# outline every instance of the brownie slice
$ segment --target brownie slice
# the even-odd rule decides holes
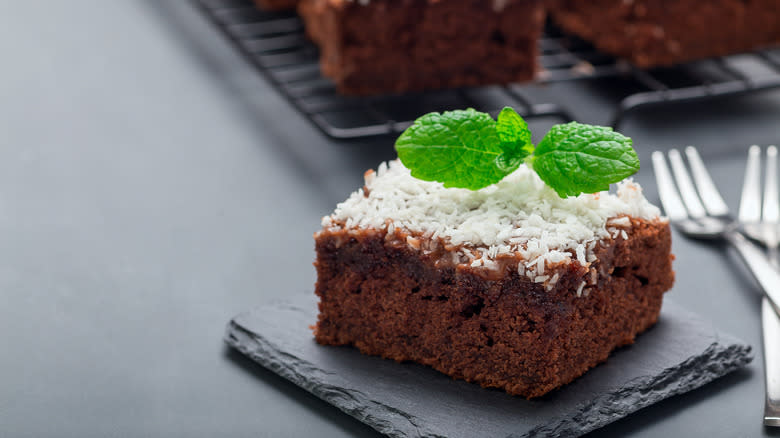
[[[338,207],[333,214],[323,219],[323,229],[315,235],[317,279],[316,292],[320,300],[315,336],[320,344],[357,346],[363,353],[428,365],[450,376],[527,397],[537,397],[566,384],[604,360],[615,348],[632,343],[635,337],[657,321],[664,293],[673,283],[670,228],[643,196],[639,187],[631,182],[621,184],[617,194],[604,193],[561,199],[524,166],[498,184],[475,192],[459,189],[444,189],[441,184],[416,180],[398,161],[367,174],[366,185]]]
[[[254,0],[255,3],[259,8],[267,10],[281,10],[292,9],[296,7],[298,3],[298,0]]]
[[[320,63],[323,74],[335,81],[341,93],[367,95],[526,81],[533,78],[537,67],[537,40],[542,30],[544,19],[543,0],[382,0],[360,1],[338,0],[301,0],[298,10],[305,22],[307,34],[321,49]]]
[[[628,60],[640,67],[664,66],[702,58],[721,56],[774,45],[780,44],[780,3],[776,0],[629,0],[550,0],[548,11],[554,21],[564,30],[591,42],[600,50]]]

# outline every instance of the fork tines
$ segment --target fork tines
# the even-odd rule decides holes
[[[763,201],[763,210],[761,199],[761,147],[754,145],[749,149],[739,213],[739,220],[744,223],[777,222],[780,215],[780,207],[778,203],[777,150],[776,146],[768,146],[766,153],[767,158],[765,170],[765,179]]]
[[[719,217],[729,215],[729,209],[716,188],[697,151],[693,146],[687,146],[685,151],[691,171],[689,172],[679,151],[675,149],[670,150],[668,154],[674,176],[673,180],[662,152],[657,151],[652,154],[652,159],[658,185],[659,195],[667,215],[674,221],[684,220],[688,218],[701,219],[708,215]]]
[[[753,145],[749,150],[738,219],[742,226],[742,230],[750,237],[763,242],[770,248],[770,253],[776,251],[778,236],[778,226],[780,222],[780,205],[778,201],[777,150],[776,146],[769,146],[766,151],[766,158],[764,180],[763,203],[761,199],[761,147]],[[771,258],[777,258],[777,254],[770,254]]]

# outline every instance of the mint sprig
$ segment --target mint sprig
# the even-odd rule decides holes
[[[524,162],[536,172],[542,180],[562,197],[607,190],[610,184],[620,181],[639,170],[639,160],[633,148],[631,139],[606,127],[582,124],[575,122],[553,126],[536,148],[531,141],[531,133],[526,123],[512,108],[506,107],[499,114],[497,122],[488,114],[469,109],[427,114],[421,117],[397,139],[396,148],[399,158],[415,178],[441,182],[444,186],[477,190],[496,183],[515,170]]]

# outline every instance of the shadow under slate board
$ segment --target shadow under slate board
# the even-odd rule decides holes
[[[572,383],[540,399],[528,400],[466,382],[454,380],[425,366],[403,363],[362,355],[355,348],[321,346],[315,343],[309,326],[316,321],[316,299],[313,294],[288,302],[271,304],[237,316],[228,324],[225,341],[260,364],[381,432],[394,437],[475,437],[574,436],[584,434],[668,397],[691,390],[744,366],[752,360],[751,347],[733,337],[718,333],[708,324],[666,299],[658,324],[639,337],[634,345],[619,349],[608,360]]]

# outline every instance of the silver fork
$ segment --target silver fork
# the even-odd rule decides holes
[[[737,229],[737,223],[732,217],[727,206],[720,195],[706,170],[696,149],[690,146],[685,151],[696,182],[696,187],[692,181],[681,156],[677,150],[670,150],[669,156],[682,200],[678,194],[662,152],[653,152],[652,159],[660,196],[665,212],[675,226],[686,236],[699,239],[723,239],[735,248],[756,279],[764,294],[776,308],[780,308],[780,274],[773,266],[766,255],[764,250],[744,237]],[[780,346],[780,323],[773,307],[769,305],[762,308],[763,320],[776,323],[772,330],[764,332],[765,344],[771,354],[765,353],[765,357],[771,356],[776,360],[780,360],[780,352],[776,351]],[[769,403],[770,399],[775,400],[778,393],[778,379],[770,379],[767,373],[767,399],[764,424],[772,426],[780,425],[779,418],[772,409],[773,405]]]
[[[696,239],[723,239],[735,247],[757,281],[763,292],[778,309],[780,301],[780,273],[772,266],[762,248],[750,241],[737,231],[737,223],[732,217],[727,206],[717,190],[696,149],[690,146],[685,149],[693,174],[694,184],[679,152],[673,148],[669,153],[669,157],[677,184],[673,181],[662,152],[657,151],[652,154],[652,159],[661,202],[667,215],[671,221],[683,234]],[[679,188],[679,196],[675,186]]]
[[[765,244],[769,261],[776,267],[780,266],[778,254],[778,228],[780,216],[780,205],[778,203],[777,152],[776,146],[768,146],[765,176],[763,206],[761,200],[760,166],[761,150],[758,146],[752,146],[749,151],[738,218],[743,231],[752,238]],[[780,426],[780,347],[777,343],[780,339],[780,319],[767,298],[762,298],[762,321],[766,391],[764,418],[764,424],[768,426]],[[769,370],[775,370],[774,374]]]

